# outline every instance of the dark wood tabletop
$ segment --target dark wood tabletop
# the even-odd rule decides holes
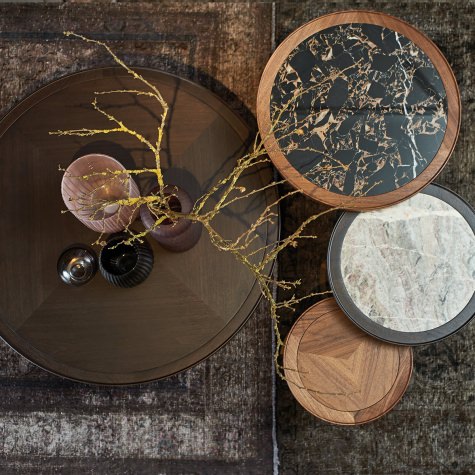
[[[0,125],[0,198],[4,211],[1,215],[0,276],[0,335],[15,349],[42,367],[68,378],[103,384],[129,384],[165,377],[196,364],[216,350],[241,327],[258,301],[260,292],[252,274],[232,256],[216,250],[205,231],[196,246],[183,254],[165,251],[150,237],[156,261],[151,276],[142,284],[129,290],[112,287],[99,274],[84,287],[74,288],[61,283],[56,271],[57,259],[65,248],[74,243],[92,244],[98,236],[69,214],[60,213],[65,207],[61,197],[60,186],[62,175],[57,166],[66,167],[76,158],[87,153],[105,153],[117,159],[128,168],[153,167],[153,155],[132,137],[122,134],[79,138],[51,136],[47,132],[62,129],[109,127],[107,121],[90,107],[94,91],[137,88],[137,82],[118,67],[85,71],[60,79],[39,90],[7,114]],[[248,127],[220,100],[204,88],[171,75],[151,70],[141,70],[145,77],[159,88],[171,107],[162,159],[166,182],[183,187],[196,200],[220,177],[231,169],[252,138]],[[156,133],[158,111],[151,98],[122,95],[101,96],[105,108],[148,137]],[[256,219],[276,193],[270,190],[240,201],[215,218],[214,225],[227,238],[237,237]],[[268,169],[255,169],[246,174],[239,183],[249,189],[259,187],[270,180]],[[278,226],[270,226],[262,230],[255,243],[256,249],[276,239]],[[139,187],[144,190],[149,183],[141,177]],[[260,251],[255,256],[256,263],[264,256]]]

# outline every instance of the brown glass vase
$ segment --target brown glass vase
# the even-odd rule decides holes
[[[187,219],[178,219],[175,223],[168,219],[154,228],[155,218],[150,211],[147,205],[141,205],[140,212],[141,221],[147,229],[151,229],[150,234],[162,247],[170,251],[177,252],[183,252],[189,250],[197,243],[201,236],[202,226],[200,223],[195,223]],[[181,188],[173,185],[167,185],[165,188],[165,194],[170,196],[170,206],[172,210],[183,213],[190,213],[193,207],[193,203],[188,193]],[[156,187],[148,193],[158,193],[158,188]]]

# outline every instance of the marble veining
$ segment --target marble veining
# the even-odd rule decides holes
[[[454,318],[468,303],[475,291],[475,236],[469,224],[459,212],[445,202],[433,196],[421,193],[401,203],[388,208],[359,214],[351,224],[343,241],[341,253],[341,270],[345,287],[356,306],[367,316],[379,324],[391,329],[406,332],[417,332],[429,330],[440,326]]]
[[[275,78],[271,96],[271,121],[277,124],[274,133],[282,151],[291,165],[315,185],[335,193],[352,196],[371,196],[393,191],[412,180],[424,170],[436,155],[444,137],[447,121],[447,97],[441,78],[427,55],[409,39],[394,31],[377,25],[353,23],[334,26],[321,31],[306,39],[295,48],[284,62]]]

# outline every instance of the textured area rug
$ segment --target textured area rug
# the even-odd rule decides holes
[[[241,332],[229,344],[204,363],[174,378],[143,386],[107,389],[67,382],[41,371],[4,345],[0,343],[0,473],[70,473],[263,474],[272,472],[271,341],[265,306],[261,306]],[[61,38],[63,29],[74,29],[110,40],[131,64],[158,68],[196,80],[217,93],[247,120],[251,120],[259,77],[271,52],[272,38],[278,44],[296,27],[324,13],[353,8],[380,10],[400,17],[420,28],[437,43],[453,67],[462,92],[463,122],[456,151],[438,180],[474,204],[475,133],[473,1],[428,1],[306,1],[294,2],[187,4],[180,3],[140,4],[81,4],[0,6],[0,113],[45,83],[70,72],[111,63],[101,52]],[[312,417],[297,404],[284,381],[277,384],[277,427],[281,474],[475,474],[475,323],[445,341],[415,350],[415,370],[412,383],[401,403],[384,418],[366,426],[351,428],[333,427]],[[284,253],[279,261],[280,278],[303,277],[303,292],[327,290],[326,249],[337,215],[328,215],[311,229],[321,238]],[[283,204],[283,233],[290,233],[307,216],[325,208],[301,196]],[[313,302],[306,302],[295,315],[287,315],[282,330],[287,331],[300,312]]]
[[[439,343],[414,349],[415,367],[412,383],[400,404],[382,419],[361,427],[337,427],[319,421],[303,410],[293,398],[286,384],[281,382],[277,387],[278,441],[282,474],[450,474],[470,474],[475,472],[475,322],[457,334]],[[475,109],[473,79],[475,67],[474,28],[473,23],[475,8],[473,2],[426,1],[415,0],[410,2],[348,1],[326,1],[280,2],[276,9],[276,38],[278,44],[294,29],[313,18],[330,12],[355,8],[380,11],[395,15],[420,28],[439,46],[453,68],[461,91],[463,115],[460,136],[454,154],[437,181],[458,193],[474,206],[475,202],[474,174],[475,168]],[[328,289],[325,263],[328,240],[337,217],[333,215],[316,224],[312,230],[321,237],[319,241],[308,242],[281,256],[279,264],[279,277],[285,279],[296,274],[304,278],[306,291]],[[284,234],[292,231],[298,221],[323,208],[300,196],[282,209]],[[287,317],[286,331],[299,313],[307,307],[301,306],[296,315]]]
[[[175,377],[147,385],[119,388],[106,388],[74,383],[51,375],[29,363],[4,344],[0,346],[0,474],[77,473],[119,474],[272,473],[272,406],[271,331],[265,305],[260,305],[247,324],[231,342],[205,362]],[[271,50],[271,9],[269,5],[225,4],[100,4],[0,5],[0,113],[4,113],[28,94],[52,80],[69,73],[97,66],[112,65],[111,61],[101,50],[62,37],[65,29],[106,40],[131,65],[156,68],[189,78],[213,90],[246,119],[250,121],[260,75]]]

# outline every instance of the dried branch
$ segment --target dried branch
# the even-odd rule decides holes
[[[262,295],[268,301],[276,339],[276,347],[274,355],[276,371],[281,378],[285,379],[279,360],[283,343],[279,329],[280,316],[279,312],[283,310],[295,310],[296,305],[310,298],[330,293],[330,291],[311,293],[302,297],[292,296],[286,300],[278,301],[274,294],[274,288],[296,291],[301,283],[300,278],[292,281],[279,280],[269,274],[272,263],[282,251],[290,247],[296,247],[302,239],[317,239],[316,235],[306,233],[308,226],[322,216],[339,208],[328,209],[308,218],[290,235],[276,242],[266,244],[255,249],[253,247],[260,237],[260,233],[265,226],[276,225],[278,218],[278,207],[282,200],[301,192],[294,190],[284,194],[268,205],[248,228],[237,237],[227,238],[219,233],[213,225],[213,220],[231,205],[283,184],[286,180],[276,180],[255,189],[248,190],[239,183],[244,174],[270,162],[264,146],[265,138],[257,134],[249,152],[238,159],[232,170],[225,176],[218,179],[207,192],[197,199],[190,213],[183,213],[171,209],[169,202],[172,194],[166,193],[161,164],[161,145],[165,129],[169,107],[158,89],[138,73],[126,65],[111,49],[106,43],[71,32],[65,34],[104,48],[116,63],[126,70],[132,77],[145,86],[146,90],[136,89],[122,89],[96,92],[91,106],[115,126],[111,128],[97,129],[88,128],[50,132],[52,135],[86,137],[114,133],[122,133],[133,137],[147,147],[155,159],[155,168],[132,169],[117,171],[94,172],[76,178],[83,180],[87,180],[94,176],[110,174],[112,178],[123,177],[124,181],[134,175],[145,173],[155,174],[158,185],[158,192],[147,196],[135,197],[126,196],[120,199],[100,201],[91,216],[91,220],[109,206],[128,207],[137,208],[145,204],[155,220],[153,226],[141,232],[132,233],[129,221],[124,231],[129,235],[123,242],[127,244],[142,240],[152,231],[166,220],[170,220],[174,223],[181,219],[187,219],[201,224],[208,234],[213,244],[217,249],[231,254],[252,273],[258,284]],[[112,94],[128,94],[136,96],[147,96],[156,99],[162,111],[157,129],[157,136],[154,142],[150,140],[98,105],[97,97]],[[309,90],[302,90],[280,108],[274,110],[272,114],[273,120],[269,135],[277,130],[285,132],[287,125],[280,122],[283,113],[294,104],[297,99]],[[95,243],[102,245],[102,233]],[[260,253],[262,257],[259,262],[253,262]]]

